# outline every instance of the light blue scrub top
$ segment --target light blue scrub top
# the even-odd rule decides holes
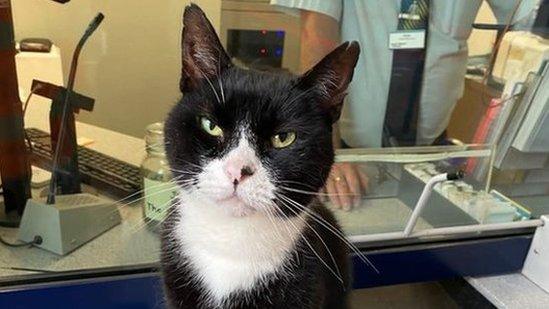
[[[293,9],[302,9],[326,14],[339,21],[342,41],[358,40],[361,46],[361,53],[339,123],[342,139],[352,147],[380,147],[391,73],[392,52],[388,47],[389,34],[396,31],[401,0],[271,0],[271,4]],[[454,107],[463,92],[468,52],[467,47],[467,40],[482,0],[431,0],[426,59],[421,96],[417,138],[418,144],[431,144],[447,127]],[[496,17],[500,23],[505,23],[517,0],[488,0]],[[537,0],[524,0],[515,16],[515,20],[529,13]]]

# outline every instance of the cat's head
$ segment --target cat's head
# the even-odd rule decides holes
[[[325,182],[334,159],[332,143],[332,125],[339,117],[347,87],[351,80],[359,53],[358,43],[354,42],[342,44],[301,77],[260,72],[238,68],[232,65],[211,24],[198,6],[190,5],[185,9],[182,42],[182,74],[179,86],[184,95],[168,116],[165,128],[167,154],[175,179],[184,191],[218,205],[231,215],[244,216],[255,213],[294,215],[303,211],[299,205],[307,205]]]

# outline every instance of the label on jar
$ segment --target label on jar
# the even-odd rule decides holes
[[[178,195],[178,189],[176,185],[170,182],[157,181],[146,178],[144,178],[144,191],[145,197],[144,214],[145,218],[156,221],[162,221]]]

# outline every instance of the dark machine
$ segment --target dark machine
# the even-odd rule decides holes
[[[4,210],[0,210],[0,225],[7,226],[17,226],[19,219],[23,212],[26,202],[31,196],[30,182],[31,178],[31,170],[29,160],[29,154],[25,141],[24,125],[22,104],[19,97],[17,74],[15,60],[16,50],[11,2],[10,0],[0,0],[0,171]],[[66,3],[71,0],[52,0],[59,3]]]
[[[15,61],[16,52],[11,4],[11,0],[0,0],[0,173],[2,181],[2,188],[4,203],[4,209],[0,225],[17,225],[17,219],[23,212],[27,200],[31,195],[30,185],[31,173],[28,154],[25,143],[22,105],[18,93],[18,85]]]

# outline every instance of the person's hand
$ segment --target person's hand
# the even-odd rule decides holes
[[[368,187],[368,177],[361,171],[357,165],[350,163],[342,162],[344,163],[336,163],[333,165],[323,191],[326,197],[324,200],[330,200],[334,207],[349,211],[352,207],[360,204],[362,194],[365,193]]]

